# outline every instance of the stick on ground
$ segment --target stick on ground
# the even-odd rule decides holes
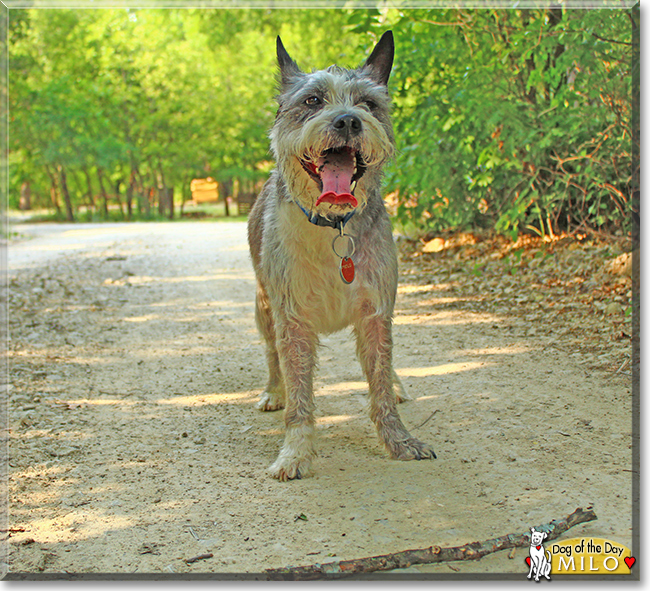
[[[510,534],[481,542],[473,542],[460,547],[442,548],[438,546],[358,559],[295,567],[288,567],[264,570],[268,580],[308,580],[334,578],[341,578],[358,574],[405,568],[414,565],[463,560],[477,560],[488,554],[507,549],[519,547],[527,547],[530,543],[530,532],[520,534]],[[535,530],[546,532],[548,541],[555,539],[575,525],[596,520],[597,516],[592,510],[579,508],[563,519],[554,520],[547,524],[536,526]]]
[[[213,553],[206,553],[185,560],[186,563],[189,564],[202,560],[208,559],[213,557]]]

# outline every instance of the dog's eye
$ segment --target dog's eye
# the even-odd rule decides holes
[[[315,96],[311,96],[305,100],[305,104],[311,106],[321,105],[321,100],[319,97]]]
[[[368,108],[372,111],[373,111],[377,108],[377,104],[373,101],[369,99],[367,99],[363,101]]]

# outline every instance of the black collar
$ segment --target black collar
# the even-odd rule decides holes
[[[356,209],[348,213],[344,216],[338,217],[334,220],[326,217],[319,214],[310,212],[304,208],[301,204],[296,201],[296,203],[306,216],[309,222],[315,225],[320,226],[332,227],[340,231],[349,220],[356,213]]]

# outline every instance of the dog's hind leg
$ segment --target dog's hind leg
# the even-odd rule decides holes
[[[363,369],[369,383],[370,405],[370,416],[376,426],[380,438],[383,442],[392,458],[404,460],[435,458],[435,453],[431,447],[411,436],[401,421],[396,407],[397,397],[393,389],[394,373],[392,366],[392,347],[391,320],[376,314],[368,307],[355,327],[357,339],[357,352]]]
[[[286,400],[285,419],[286,431],[283,446],[278,457],[269,469],[270,475],[282,481],[304,477],[309,471],[313,459],[316,455],[314,445],[314,420],[313,373],[316,362],[316,349],[318,340],[313,330],[303,323],[283,318],[280,324],[276,324],[278,353],[286,388]]]
[[[264,411],[272,411],[284,408],[285,404],[285,387],[276,346],[276,337],[273,317],[267,294],[262,285],[258,284],[256,299],[255,317],[258,328],[266,343],[266,353],[269,371],[269,379],[266,389],[261,395],[256,407]]]

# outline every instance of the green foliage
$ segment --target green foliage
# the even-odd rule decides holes
[[[275,115],[275,37],[280,32],[297,60],[305,55],[304,65],[322,67],[336,60],[356,58],[343,37],[332,40],[310,11],[226,10],[28,10],[10,11],[11,206],[17,207],[21,185],[29,182],[34,206],[55,206],[58,212],[65,197],[63,173],[73,209],[83,206],[97,207],[102,200],[105,219],[109,217],[108,202],[127,207],[132,218],[131,201],[140,214],[150,217],[157,197],[170,188],[188,199],[190,179],[210,176],[228,184],[237,179],[242,190],[250,190],[268,174],[268,131]],[[331,25],[341,28],[347,23],[348,12],[332,11]],[[306,55],[317,55],[320,64],[307,63]]]
[[[123,217],[156,216],[155,201],[169,189],[174,190],[177,201],[189,198],[189,180],[209,176],[227,184],[236,179],[246,191],[265,178],[270,167],[267,135],[275,114],[275,38],[278,33],[301,68],[321,68],[335,62],[349,66],[359,65],[384,29],[395,32],[397,53],[391,82],[398,156],[386,172],[387,187],[398,195],[397,221],[411,233],[485,227],[513,237],[523,231],[546,235],[566,230],[628,231],[639,176],[635,176],[632,76],[632,29],[639,12],[618,9],[598,10],[535,9],[507,10],[426,9],[310,10],[232,10],[172,9],[10,10],[10,205],[17,206],[22,183],[29,183],[34,206],[52,206],[60,216],[83,209],[109,217],[109,201]]]
[[[474,226],[495,228],[498,232],[515,237],[522,230],[550,236],[561,230],[592,229],[628,231],[634,186],[630,120],[632,113],[631,66],[632,12],[624,10],[413,10],[399,15],[394,25],[400,50],[394,81],[397,136],[401,142],[399,158],[389,176],[390,186],[400,192],[399,219],[417,224],[422,230],[442,230]]]

